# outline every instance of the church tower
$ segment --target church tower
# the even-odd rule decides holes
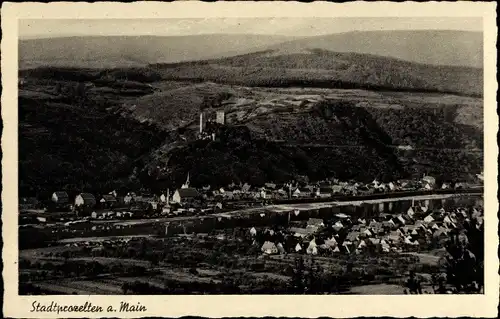
[[[183,184],[181,188],[189,188],[190,181],[189,172],[188,173],[187,178],[185,183]]]

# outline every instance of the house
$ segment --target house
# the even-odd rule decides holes
[[[306,228],[306,230],[312,234],[318,232],[319,228],[318,226],[312,225],[307,225]]]
[[[401,232],[395,231],[391,231],[386,237],[388,240],[389,241],[393,243],[399,243],[401,240],[402,239]]]
[[[422,178],[422,182],[423,182],[428,185],[429,185],[433,188],[436,183],[436,179],[434,177],[430,176],[425,176]]]
[[[414,206],[413,206],[408,209],[406,214],[411,218],[413,218],[415,214],[418,210],[418,208]]]
[[[338,246],[338,242],[336,241],[334,237],[330,237],[332,238],[325,240],[324,244],[322,245],[326,248],[334,248]]]
[[[313,218],[309,218],[309,219],[307,223],[308,226],[314,226],[319,228],[320,227],[324,227],[324,224],[322,219]]]
[[[379,222],[374,221],[370,222],[369,226],[368,226],[372,233],[376,235],[378,234],[382,234],[385,232],[384,229],[383,224],[380,222]]]
[[[250,191],[251,186],[249,184],[245,183],[241,188],[241,192],[244,193],[246,193]]]
[[[334,185],[330,188],[332,189],[332,193],[335,194],[341,194],[343,190],[343,187],[340,185]]]
[[[164,203],[168,200],[167,196],[165,194],[161,194],[159,199],[160,199],[161,202]]]
[[[53,193],[51,197],[51,201],[55,203],[57,205],[68,205],[69,203],[69,197],[67,193],[63,191],[57,191]]]
[[[434,221],[434,219],[432,215],[433,214],[429,214],[429,215],[425,217],[423,221],[424,221],[425,224],[429,224]]]
[[[448,231],[447,229],[443,227],[439,227],[433,234],[433,238],[440,241],[444,240],[448,238]]]
[[[337,221],[333,226],[332,224],[332,228],[337,232],[338,232],[344,227],[342,223],[339,221]]]
[[[259,192],[259,197],[263,199],[266,199],[267,197],[266,191],[265,189],[261,189],[260,194]]]
[[[408,225],[401,228],[402,232],[407,235],[415,236],[419,235],[419,230],[422,231],[422,229],[414,225]]]
[[[332,193],[332,188],[330,187],[321,187],[316,190],[316,197],[322,198],[326,198],[331,197]]]
[[[347,253],[350,254],[353,248],[353,243],[351,241],[345,240],[342,244],[342,250]]]
[[[272,183],[266,183],[264,184],[266,188],[272,190],[276,188],[276,184]]]
[[[456,221],[449,216],[445,216],[444,220],[443,218],[443,223],[448,226],[454,228],[456,228]]]
[[[285,254],[286,252],[282,244],[283,243],[278,243],[276,246],[279,253],[281,254]]]
[[[295,251],[298,252],[302,250],[302,248],[298,242],[295,247]]]
[[[369,229],[365,228],[363,230],[362,228],[360,235],[364,237],[370,237],[374,235],[372,233]]]
[[[367,241],[369,245],[374,246],[378,246],[380,244],[381,240],[377,238],[368,238]]]
[[[428,230],[432,230],[430,231],[435,230],[439,229],[439,226],[436,221],[433,221],[431,222],[426,226],[430,229]]]
[[[88,193],[82,193],[78,195],[77,195],[75,199],[75,207],[80,207],[93,208],[96,204],[96,200],[94,196],[92,194]]]
[[[443,183],[441,187],[441,189],[450,189],[451,188],[449,184],[447,183]]]
[[[362,249],[366,248],[367,246],[366,242],[363,240],[361,240],[357,246],[357,249],[361,250]]]
[[[304,238],[313,234],[314,234],[315,230],[310,228],[299,228],[293,227],[289,229],[291,230],[290,231],[295,234],[294,235],[295,237],[299,237]]]
[[[255,227],[252,227],[250,230],[250,235],[253,237],[257,235],[257,229],[256,231]]]
[[[352,242],[358,240],[360,235],[360,232],[356,231],[352,231],[347,235],[346,240]]]
[[[394,191],[396,188],[395,184],[392,182],[391,181],[388,185],[388,187],[390,191]]]
[[[407,236],[405,236],[404,239],[404,243],[407,245],[413,245],[413,243],[411,239],[411,237]]]
[[[397,227],[396,223],[391,219],[392,220],[387,221],[383,221],[382,224],[383,228],[388,229],[396,229]]]
[[[116,199],[113,195],[107,194],[102,196],[100,200],[100,204],[104,207],[106,207],[110,208],[116,205],[117,204],[117,200]]]
[[[188,188],[183,188],[177,189],[172,198],[172,202],[182,204],[198,200],[200,197],[200,195],[196,189],[187,187]]]
[[[401,225],[405,225],[407,223],[407,219],[406,221],[405,219],[402,215],[398,215],[396,218],[395,222],[401,224]]]
[[[362,226],[363,225],[356,224],[352,226],[351,229],[352,231],[356,231],[359,232],[361,230]]]
[[[223,198],[229,200],[235,199],[234,198],[234,196],[233,191],[227,191],[223,193]]]
[[[36,197],[21,197],[19,200],[19,210],[24,210],[35,209],[38,207],[39,203],[39,202]]]
[[[481,174],[476,174],[477,179],[483,182],[484,180],[484,172],[479,173]]]
[[[380,242],[381,247],[382,251],[383,252],[387,253],[390,252],[390,246],[383,238]]]
[[[128,205],[132,203],[133,202],[135,197],[135,193],[127,193],[127,194],[124,198],[124,203]]]
[[[306,253],[310,255],[317,255],[318,251],[316,243],[314,237],[309,243],[309,244],[306,250]]]
[[[297,198],[301,196],[301,192],[299,188],[296,188],[292,193],[292,197]]]

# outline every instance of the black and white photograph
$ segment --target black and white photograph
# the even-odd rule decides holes
[[[263,19],[79,20],[19,21],[19,293],[24,294],[388,294],[482,293],[483,286],[483,177],[482,40],[481,19],[444,18],[432,20],[393,18]]]
[[[484,26],[482,16],[400,17],[396,15],[383,17],[271,17],[18,19],[17,168],[18,296],[99,295],[290,295],[484,295],[489,282],[485,279],[485,224],[495,221],[496,211],[485,212],[485,133]],[[123,302],[119,311],[140,311],[141,304]]]

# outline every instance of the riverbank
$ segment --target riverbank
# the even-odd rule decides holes
[[[404,196],[393,197],[390,195],[395,195],[394,193],[388,194],[377,194],[380,198],[374,198],[374,195],[360,197],[356,200],[353,200],[354,197],[350,197],[345,199],[324,201],[313,201],[305,203],[298,203],[276,204],[260,207],[251,208],[222,213],[212,214],[216,216],[224,216],[236,214],[256,213],[266,211],[279,212],[291,210],[297,210],[302,211],[334,207],[351,206],[360,206],[364,204],[376,204],[401,201],[407,201],[412,200],[416,201],[435,200],[466,196],[482,196],[484,191],[480,190],[464,190],[464,192],[433,193],[421,194],[423,192],[417,192],[413,193],[422,195],[410,195],[407,191],[403,194],[397,194]]]

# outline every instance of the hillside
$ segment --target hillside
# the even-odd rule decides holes
[[[135,120],[120,115],[120,107],[116,102],[116,96],[122,93],[127,98],[125,90],[108,87],[106,92],[100,88],[87,88],[78,82],[50,80],[41,81],[31,79],[19,92],[19,186],[20,194],[38,194],[46,198],[56,189],[64,189],[70,192],[92,191],[118,188],[124,185],[140,187],[140,163],[142,158],[164,143],[166,134],[153,125],[143,124]],[[145,95],[149,90],[135,88]]]
[[[269,51],[221,59],[146,67],[109,69],[41,68],[20,71],[21,84],[19,93],[20,193],[31,194],[62,189],[98,192],[114,189],[178,187],[189,171],[194,185],[223,185],[232,181],[247,181],[256,184],[271,180],[282,181],[299,176],[315,179],[334,176],[343,179],[371,179],[375,177],[385,180],[430,174],[442,179],[465,179],[482,170],[483,127],[480,70],[454,67],[434,67],[376,56],[313,50],[292,56]],[[195,141],[199,114],[202,110],[208,115],[216,110],[225,110],[227,126],[217,129],[217,141]]]
[[[131,67],[143,66],[149,63],[166,63],[229,56],[246,53],[255,49],[289,40],[292,38],[281,36],[247,35],[235,35],[215,34],[213,35],[179,36],[103,36],[71,37],[19,40],[19,65],[20,69],[32,68],[42,66],[98,68]]]
[[[433,66],[408,62],[391,58],[364,54],[334,52],[318,49],[311,49],[300,53],[286,54],[271,50],[225,58],[173,64],[156,64],[152,65],[162,76],[164,80],[185,81],[209,81],[247,86],[288,87],[361,88],[376,90],[394,90],[439,92],[454,93],[477,96],[482,96],[482,69],[465,67]]]
[[[483,34],[479,32],[474,32],[443,30],[413,30],[411,31],[374,31],[352,32],[311,37],[294,40],[270,46],[268,49],[290,54],[309,49],[316,48],[338,52],[347,52],[377,55],[405,60],[424,64],[458,66],[483,68]]]

